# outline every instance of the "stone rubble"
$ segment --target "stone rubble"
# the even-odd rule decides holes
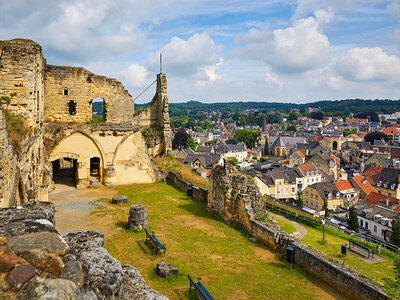
[[[129,265],[123,265],[116,259],[112,257],[104,247],[104,233],[97,231],[86,231],[76,232],[59,235],[54,226],[54,205],[47,202],[32,201],[20,206],[0,210],[0,274],[0,299],[21,299],[62,300],[66,299],[79,300],[133,299],[140,300],[148,299],[163,300],[169,299],[147,286],[145,281],[137,269]],[[39,224],[44,224],[44,226],[27,227],[28,221],[32,223]],[[13,224],[15,228],[10,227],[9,223]]]

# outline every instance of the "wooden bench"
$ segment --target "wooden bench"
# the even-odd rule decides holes
[[[166,249],[166,247],[157,239],[153,231],[153,234],[149,234],[147,230],[145,229],[144,229],[146,234],[146,238],[145,243],[149,240],[152,242],[156,249],[156,257],[160,251],[163,251],[165,257]]]
[[[353,241],[349,241],[349,248],[350,250],[352,246],[368,254],[368,259],[372,253],[372,257],[374,254],[375,253],[371,250]]]
[[[189,279],[190,283],[190,285],[189,294],[190,294],[192,286],[193,286],[197,293],[202,299],[207,300],[214,300],[214,299],[202,284],[200,281],[202,279],[198,278],[197,277],[197,282],[194,282],[192,278],[188,275],[187,275]]]

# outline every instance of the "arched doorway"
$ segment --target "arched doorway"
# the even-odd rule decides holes
[[[98,183],[100,180],[100,158],[98,157],[94,157],[90,158],[90,181],[93,183]]]
[[[61,184],[76,187],[77,181],[77,159],[70,158],[66,157],[62,157],[51,162],[52,164],[52,179],[55,184]]]

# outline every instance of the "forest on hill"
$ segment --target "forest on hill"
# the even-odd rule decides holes
[[[305,112],[307,108],[320,108],[321,112],[332,113],[336,113],[339,115],[349,116],[351,113],[356,114],[360,112],[371,111],[387,113],[388,114],[396,111],[400,111],[400,100],[373,100],[351,99],[344,100],[327,100],[302,104],[271,102],[231,102],[209,103],[204,103],[197,101],[190,101],[183,103],[169,103],[170,116],[178,116],[184,114],[202,112],[211,112],[215,111],[226,112],[241,112],[248,109],[256,109],[260,111],[288,113],[293,109],[299,109],[301,113]],[[149,104],[135,104],[135,110],[146,107]]]

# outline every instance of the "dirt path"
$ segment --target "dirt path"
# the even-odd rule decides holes
[[[292,233],[291,235],[296,237],[301,240],[308,232],[306,228],[296,222],[286,218],[283,216],[270,212],[268,212],[270,215],[277,219],[279,219],[291,224],[292,225],[296,228],[296,232]]]
[[[101,198],[110,198],[118,193],[114,190],[109,188],[102,187],[94,189],[85,188],[81,189],[60,186],[56,186],[55,190],[49,194],[49,200],[55,204],[56,208],[56,229],[61,233],[63,233],[86,230],[99,230],[109,234],[114,228],[114,224],[100,220],[98,216],[91,214],[91,210],[94,206],[90,203]]]

